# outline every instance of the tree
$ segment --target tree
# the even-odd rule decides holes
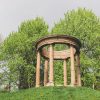
[[[43,36],[48,35],[48,26],[44,21],[42,18],[38,18],[37,16],[37,18],[33,20],[29,20],[22,22],[20,26],[19,27],[17,32],[12,32],[5,40],[1,45],[0,48],[0,59],[5,62],[4,65],[5,68],[6,66],[9,72],[8,74],[7,72],[7,77],[9,77],[8,82],[10,83],[14,83],[18,85],[19,89],[28,88],[34,86],[35,86],[35,73],[36,59],[36,55],[35,44],[36,40],[42,37]],[[92,87],[94,88],[99,86],[100,84],[100,67],[99,69],[100,63],[100,21],[99,19],[95,14],[88,10],[79,8],[78,10],[73,10],[69,12],[66,13],[64,19],[61,19],[53,28],[51,32],[51,34],[64,34],[72,36],[76,36],[75,37],[80,39],[82,44],[81,53],[80,55],[81,59],[81,74],[82,78],[81,79],[84,86]],[[55,71],[56,74],[55,79],[57,84],[62,84],[63,76],[62,72],[63,70],[62,66],[62,62],[54,62],[56,67],[53,68],[57,69]],[[59,50],[63,49],[68,48],[67,46],[63,45],[62,46],[58,44],[58,45],[55,46],[55,50]],[[70,83],[70,70],[68,73],[68,83]],[[68,62],[68,69],[70,69],[70,62]],[[43,75],[41,75],[42,77],[43,79]],[[96,85],[97,83],[98,85],[98,86]]]
[[[81,70],[83,85],[87,86],[91,86],[90,87],[94,84],[96,84],[97,80],[97,76],[100,75],[100,67],[99,69],[100,63],[99,64],[100,60],[100,22],[99,18],[96,17],[95,14],[88,10],[79,8],[78,10],[73,10],[65,14],[65,15],[64,19],[61,19],[60,22],[57,23],[52,30],[52,33],[59,34],[64,34],[74,36],[77,38],[79,38],[82,44],[81,53]]]
[[[27,88],[31,87],[35,85],[35,74],[36,58],[36,52],[35,47],[34,45],[36,40],[41,37],[47,34],[48,32],[48,27],[42,18],[38,18],[38,16],[36,19],[32,20],[30,20],[22,22],[20,26],[19,27],[17,32],[13,32],[6,38],[1,47],[2,53],[1,52],[2,60],[8,63],[5,65],[9,68],[10,74],[9,74],[11,77],[9,81],[13,80],[11,81],[15,83],[18,85],[19,89]]]

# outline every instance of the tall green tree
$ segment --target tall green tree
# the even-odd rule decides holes
[[[2,60],[6,62],[6,68],[7,66],[10,72],[9,76],[10,75],[11,76],[9,81],[13,82],[17,84],[18,84],[19,89],[27,88],[31,87],[35,85],[35,74],[36,58],[35,41],[41,37],[47,34],[48,32],[48,25],[44,22],[45,21],[41,18],[36,17],[38,18],[31,20],[29,20],[22,22],[20,26],[19,27],[17,32],[12,32],[5,40],[1,47],[2,53],[1,52]]]
[[[74,36],[79,39],[80,39],[81,43],[82,43],[81,54],[81,70],[83,85],[87,86],[92,87],[92,85],[96,84],[97,80],[97,77],[98,75],[100,79],[100,62],[99,64],[100,60],[100,21],[99,19],[92,11],[84,9],[78,8],[80,9],[70,11],[66,13],[65,14],[63,19],[62,19],[56,24],[55,25],[52,30],[52,33],[57,34],[64,34],[72,36]],[[58,76],[59,78],[59,75]]]

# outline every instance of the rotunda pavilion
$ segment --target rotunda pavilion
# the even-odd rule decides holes
[[[36,45],[35,45],[37,52],[37,56],[36,73],[36,87],[40,87],[40,71],[41,61],[41,57],[43,57],[45,61],[44,62],[44,86],[54,86],[54,60],[62,60],[63,62],[63,74],[62,72],[63,76],[63,85],[66,86],[68,85],[67,78],[67,60],[70,60],[70,75],[71,73],[70,80],[70,86],[81,86],[81,82],[80,67],[80,52],[81,42],[76,38],[71,36],[63,35],[51,35],[44,37],[40,39],[37,42],[36,40]],[[60,45],[64,44],[68,46],[68,49],[57,51],[58,50],[54,50],[54,46],[57,44],[62,44]],[[76,67],[75,65],[76,62]],[[48,45],[48,49],[47,47]]]

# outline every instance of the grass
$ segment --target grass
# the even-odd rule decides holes
[[[77,88],[69,87],[64,88],[66,87],[41,87],[39,88],[34,88],[23,90],[21,90],[16,92],[8,93],[2,93],[1,91],[0,96],[0,100],[100,100],[100,91],[93,90],[88,88],[82,87],[75,87]]]

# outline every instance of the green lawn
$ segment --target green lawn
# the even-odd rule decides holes
[[[66,87],[42,87],[40,88],[33,88],[25,90],[21,90],[16,92],[10,93],[0,93],[0,100],[100,100],[100,91],[93,90],[88,88],[82,87],[75,87],[77,88],[69,87],[64,88]]]

